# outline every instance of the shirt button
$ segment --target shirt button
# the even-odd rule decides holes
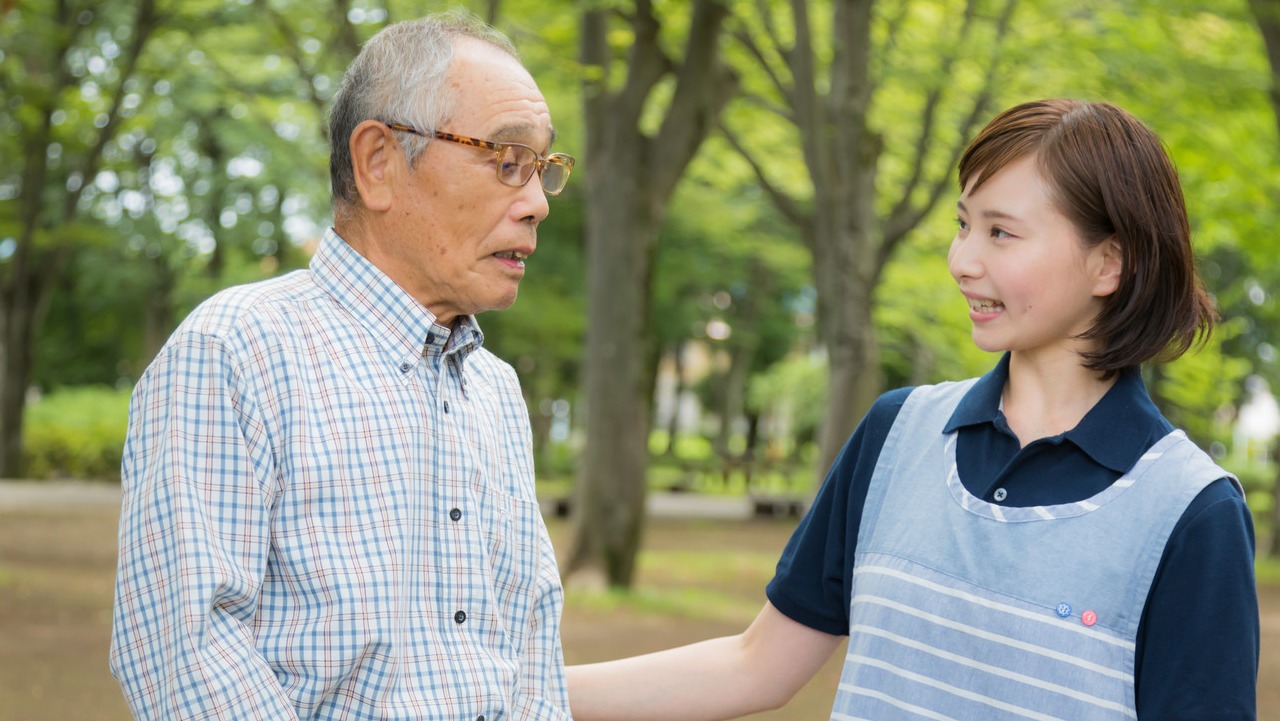
[[[454,620],[457,624],[461,624],[465,622],[467,618],[467,614],[463,611],[459,610],[454,615]]]
[[[1000,502],[1004,501],[1007,497],[1007,490],[1003,488],[999,488],[994,491],[993,497],[996,502]]]
[[[462,512],[458,508],[454,508],[449,511],[449,516],[451,520],[456,522],[460,520],[462,516]]]
[[[410,363],[406,362],[400,366],[400,370],[402,373],[406,373],[410,371],[412,367]]]
[[[449,413],[450,411],[450,405],[448,401],[447,400],[443,402],[443,409],[445,413]]]

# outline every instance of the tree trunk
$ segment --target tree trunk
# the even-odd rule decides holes
[[[736,34],[750,56],[760,63],[789,107],[803,143],[803,155],[815,193],[811,208],[790,196],[769,180],[762,164],[728,131],[727,139],[750,164],[763,189],[782,214],[799,227],[813,257],[814,284],[819,296],[818,325],[820,339],[828,354],[830,384],[824,417],[819,432],[821,473],[825,471],[883,386],[873,315],[875,290],[895,249],[936,203],[949,182],[950,172],[930,173],[927,169],[938,141],[931,132],[943,90],[953,88],[950,75],[959,51],[970,46],[970,33],[978,17],[993,21],[997,41],[1005,35],[1017,0],[1005,0],[1000,12],[992,17],[979,9],[977,0],[967,0],[955,43],[939,46],[937,85],[926,89],[911,173],[890,213],[882,219],[876,214],[876,175],[883,142],[868,122],[875,83],[870,65],[874,0],[833,0],[832,49],[828,91],[824,92],[805,0],[791,0],[794,45],[785,46],[779,33],[767,31],[771,48],[765,52],[749,33]],[[959,124],[960,140],[953,142],[946,168],[953,168],[972,127],[985,111],[994,82],[997,53],[993,52],[981,89],[974,94],[970,114]],[[784,58],[785,70],[776,69],[771,58]]]
[[[625,81],[616,91],[610,90],[609,71],[615,57],[607,39],[612,11],[600,6],[583,13],[582,47],[587,141],[585,169],[588,318],[583,378],[587,440],[579,468],[573,513],[575,540],[565,572],[568,584],[631,586],[644,520],[652,384],[657,357],[647,321],[653,260],[666,205],[684,171],[737,86],[719,60],[718,37],[727,10],[718,0],[699,0],[693,5],[683,61],[676,66],[664,53],[659,38],[661,27],[650,0],[636,0],[628,17],[634,41],[627,52]],[[667,75],[675,75],[675,89],[659,130],[651,135],[641,129],[647,97]]]
[[[23,292],[12,295],[4,309],[4,336],[5,348],[3,377],[0,381],[0,426],[4,431],[0,436],[0,477],[15,477],[22,473],[23,430],[22,425],[33,355],[35,313],[29,293]]]
[[[843,321],[847,325],[830,331],[832,335],[827,342],[829,387],[825,413],[819,431],[819,474],[825,474],[854,429],[881,391],[883,384],[878,346],[873,318],[869,288],[854,283],[841,289],[818,289],[819,294],[827,293],[829,297],[839,297],[851,307],[831,321],[832,326]]]
[[[145,356],[139,370],[150,364],[175,328],[174,292],[177,284],[177,275],[169,265],[163,254],[149,261],[153,271],[148,291],[148,301],[144,313],[144,350]]]
[[[1278,130],[1280,130],[1280,0],[1250,0],[1249,4],[1259,28],[1272,72],[1272,81],[1270,91],[1270,97]]]
[[[841,130],[811,142],[811,173],[817,182],[815,232],[813,247],[819,303],[819,329],[828,352],[829,402],[820,431],[820,472],[824,474],[882,386],[879,358],[872,315],[875,285],[878,279],[875,175],[879,154],[879,138],[870,130],[869,117],[873,83],[870,70],[872,0],[846,0],[836,4],[834,31],[837,50],[831,66],[831,89],[819,122]]]
[[[223,113],[220,109],[200,118],[197,145],[204,157],[209,160],[211,171],[208,180],[210,186],[206,198],[204,222],[214,236],[214,245],[205,266],[205,275],[212,280],[221,280],[225,268],[228,251],[227,244],[228,233],[224,230],[221,219],[227,189],[229,182],[225,171],[226,155],[215,130],[215,126]]]
[[[643,392],[650,386],[644,366],[648,354],[645,322],[652,253],[658,234],[656,219],[644,213],[635,199],[641,196],[631,173],[611,173],[616,179],[598,187],[587,207],[588,326],[584,370],[587,440],[579,468],[574,509],[574,546],[566,571],[576,584],[629,586],[633,580],[635,559],[641,538],[646,489],[647,446],[650,402]],[[601,167],[618,168],[618,164],[596,157]]]

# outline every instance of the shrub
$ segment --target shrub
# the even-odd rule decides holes
[[[112,389],[104,386],[86,386],[59,389],[27,405],[24,423],[24,460],[25,476],[35,479],[66,478],[105,480],[118,480],[128,415],[129,391]]]

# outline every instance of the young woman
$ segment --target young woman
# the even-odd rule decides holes
[[[1259,635],[1251,518],[1238,483],[1161,416],[1146,392],[1138,369],[1144,361],[1176,358],[1212,329],[1213,310],[1195,272],[1185,205],[1175,170],[1154,133],[1126,112],[1109,104],[1056,99],[1017,105],[994,118],[966,150],[959,167],[958,230],[949,253],[949,267],[967,303],[976,345],[1005,354],[993,370],[979,379],[891,391],[880,398],[849,440],[780,559],[763,611],[743,634],[629,659],[569,668],[571,705],[576,721],[730,718],[786,704],[848,634],[849,645],[831,719],[1254,719]]]

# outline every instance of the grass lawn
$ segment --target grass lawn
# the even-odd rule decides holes
[[[56,503],[0,503],[0,721],[127,721],[131,719],[107,664],[116,543],[117,505],[74,499]],[[566,658],[572,664],[636,654],[741,631],[764,603],[763,588],[795,521],[656,521],[649,524],[638,572],[638,590],[628,594],[570,591],[562,627]],[[1261,585],[1263,653],[1259,687],[1259,720],[1280,721],[1280,613],[1280,585]],[[754,721],[827,719],[839,671],[839,652],[786,709],[750,717]],[[562,522],[549,523],[557,548],[567,550],[568,530]]]

